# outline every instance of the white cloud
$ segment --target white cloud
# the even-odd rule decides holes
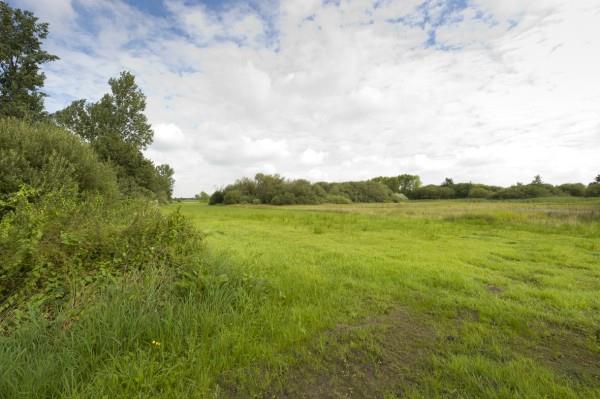
[[[155,142],[147,152],[156,162],[172,164],[176,171],[176,195],[189,195],[226,184],[259,171],[313,179],[345,180],[403,173],[419,173],[426,183],[439,183],[444,177],[500,184],[528,181],[537,173],[549,182],[587,181],[600,172],[600,73],[600,23],[600,4],[595,0],[569,2],[554,0],[512,1],[475,0],[447,25],[409,25],[419,19],[418,0],[382,0],[374,9],[372,1],[287,1],[264,3],[258,11],[243,3],[217,10],[181,1],[168,1],[169,15],[149,16],[122,1],[76,0],[39,1],[15,0],[10,3],[33,9],[41,19],[53,22],[47,47],[62,59],[46,66],[48,106],[53,111],[75,98],[96,99],[107,90],[106,80],[124,68],[133,71],[148,99],[148,115],[155,128]],[[444,8],[439,1],[430,15],[444,16]],[[434,28],[437,46],[424,46]],[[88,10],[88,21],[75,11]]]
[[[322,164],[327,155],[327,152],[321,151],[316,151],[308,147],[301,155],[300,162],[307,165],[317,165]]]

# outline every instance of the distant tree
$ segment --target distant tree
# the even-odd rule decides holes
[[[536,175],[531,183],[532,184],[544,184],[540,175],[538,175],[540,174]]]
[[[443,187],[450,187],[454,185],[454,182],[452,178],[445,178],[444,182],[440,185]]]
[[[221,204],[224,202],[224,192],[221,190],[217,190],[210,196],[209,203],[210,205]]]
[[[585,196],[590,197],[600,197],[600,183],[592,183],[588,185],[588,186],[585,193]]]
[[[409,192],[413,191],[421,186],[421,181],[419,175],[402,174],[397,177],[398,182],[399,186],[399,192],[404,194],[408,194]]]
[[[172,198],[174,183],[174,170],[170,165],[166,164],[163,164],[156,166],[156,187],[153,191],[157,193],[163,193],[166,195],[166,199],[169,200]]]
[[[39,90],[44,85],[45,75],[39,70],[42,64],[59,59],[58,57],[47,52],[42,49],[42,42],[48,35],[48,24],[39,22],[32,12],[12,8],[4,1],[0,1],[0,116],[7,116],[37,120],[46,116],[44,110],[43,99],[45,94]]]
[[[592,183],[599,184],[600,184],[600,174],[596,176],[594,182]]]
[[[559,190],[564,193],[569,195],[574,196],[580,197],[585,195],[586,187],[586,186],[580,183],[567,183],[559,186],[558,187]]]
[[[207,194],[207,193],[203,191],[198,194],[195,195],[195,199],[200,201],[201,202],[208,202],[210,198],[209,194]]]

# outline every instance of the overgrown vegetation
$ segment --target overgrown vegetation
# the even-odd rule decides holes
[[[600,196],[600,176],[586,187],[580,183],[564,184],[556,186],[542,182],[538,175],[531,184],[518,184],[507,188],[471,183],[454,183],[452,179],[446,179],[442,184],[421,186],[420,176],[405,174],[393,177],[379,177],[366,181],[335,183],[320,182],[312,183],[306,180],[287,180],[278,175],[257,174],[254,179],[242,178],[220,190],[215,191],[210,198],[209,204],[263,204],[280,205],[332,203],[336,204],[397,202],[408,199],[462,199],[466,198],[477,199],[524,199],[559,196],[593,197]]]
[[[73,296],[100,280],[107,282],[132,270],[141,270],[161,264],[175,267],[178,260],[199,251],[199,238],[190,226],[177,215],[165,217],[160,214],[157,205],[143,200],[128,199],[120,196],[116,176],[110,165],[100,161],[92,148],[73,135],[49,124],[32,125],[14,120],[0,120],[0,160],[4,172],[0,176],[0,294],[2,329],[9,329],[33,309],[37,312],[51,317],[62,304],[76,300]]]

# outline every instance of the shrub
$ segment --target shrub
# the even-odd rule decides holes
[[[447,199],[454,198],[455,194],[454,190],[451,187],[445,186],[428,185],[419,188],[410,193],[411,198],[418,199]]]
[[[240,191],[238,190],[228,190],[230,191],[226,191],[223,197],[223,203],[227,205],[230,204],[238,204],[242,202],[242,195]]]
[[[408,200],[408,197],[402,193],[394,193],[392,196],[393,201],[395,202],[399,202]]]
[[[16,193],[11,194],[7,200],[12,209],[4,215],[0,222],[0,282],[0,318],[17,323],[24,308],[41,308],[47,315],[72,297],[72,293],[111,276],[116,277],[133,269],[139,270],[159,264],[177,264],[177,259],[190,254],[189,245],[193,242],[196,248],[199,240],[191,226],[184,221],[180,215],[162,216],[157,205],[147,201],[109,201],[100,196],[93,196],[83,199],[73,190],[63,189],[45,193],[30,187],[24,186]]]
[[[580,183],[566,183],[568,184],[563,184],[559,186],[558,187],[559,190],[569,195],[578,197],[582,197],[585,195],[586,189],[585,185],[584,185]]]
[[[468,194],[469,199],[470,198],[485,198],[489,197],[492,193],[492,192],[482,187],[478,187],[476,186],[471,188]]]
[[[284,192],[284,193],[276,195],[275,195],[271,201],[271,204],[276,205],[288,205],[297,204],[296,199],[293,193],[288,192]]]
[[[589,184],[585,192],[585,196],[588,197],[600,197],[600,184],[598,183],[593,183]]]
[[[331,194],[326,196],[325,201],[326,203],[337,204],[349,204],[353,202],[347,197],[342,195],[335,195]]]
[[[217,190],[211,195],[209,201],[209,205],[222,204],[224,201],[224,195],[223,191],[219,190]]]
[[[26,185],[46,192],[54,190],[64,186],[73,186],[79,193],[94,193],[109,197],[116,197],[118,193],[118,187],[115,173],[109,165],[100,161],[90,146],[83,142],[78,138],[62,129],[51,125],[42,123],[33,125],[12,119],[0,119],[0,188],[0,199],[5,198],[19,190],[21,186]]]
[[[540,183],[532,183],[534,184],[520,185],[515,185],[501,190],[495,193],[491,198],[496,199],[527,199],[532,198],[547,197],[560,194],[560,191],[555,189],[552,185]]]

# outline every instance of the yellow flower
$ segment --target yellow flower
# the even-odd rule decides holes
[[[151,344],[154,345],[156,347],[160,347],[161,343],[159,341],[153,340],[152,339]]]

